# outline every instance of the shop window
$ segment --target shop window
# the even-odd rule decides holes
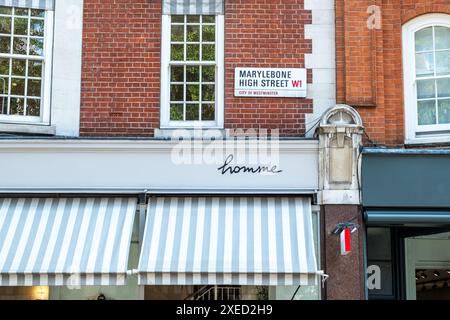
[[[48,124],[50,117],[50,102],[49,96],[50,90],[51,52],[50,48],[53,19],[52,12],[48,10],[0,6],[0,122]]]
[[[163,15],[162,37],[161,104],[161,127],[174,128],[192,128],[196,127],[219,128],[223,127],[223,36],[224,23],[222,15]]]
[[[393,274],[393,263],[391,233],[391,228],[367,228],[367,270],[370,271],[369,278],[367,282],[369,299],[388,299],[386,300],[394,299]],[[376,273],[378,269],[379,273],[377,275]]]
[[[450,15],[438,14],[433,14],[420,17],[405,25],[403,34],[404,42],[405,102],[406,136],[411,143],[450,141]]]

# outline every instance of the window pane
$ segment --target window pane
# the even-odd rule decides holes
[[[450,49],[450,28],[444,27],[435,27],[435,31],[436,43],[435,42],[436,49]]]
[[[15,8],[15,10],[14,14],[17,16],[28,16],[28,9]]]
[[[186,101],[199,101],[199,85],[195,85],[191,84],[186,86]]]
[[[3,114],[7,114],[7,97],[0,97],[0,113]]]
[[[438,103],[438,113],[439,123],[442,124],[449,124],[450,122],[450,99],[445,99],[447,100],[439,100]]]
[[[184,66],[171,66],[171,82],[184,82]]]
[[[205,121],[214,121],[215,119],[215,108],[214,104],[203,104],[202,107],[202,120]]]
[[[0,74],[3,75],[9,75],[9,63],[10,59],[6,58],[7,59],[4,58],[0,59]]]
[[[10,14],[8,15],[12,14],[12,9],[9,7],[0,7],[0,14]]]
[[[418,104],[418,124],[421,125],[431,125],[436,124],[436,111],[435,102],[434,100],[432,101],[419,101]]]
[[[437,89],[438,97],[450,97],[450,78],[446,78],[444,79],[438,79],[437,82]]]
[[[195,121],[199,120],[199,105],[197,104],[187,104],[186,107],[186,120],[189,121]]]
[[[184,86],[182,85],[171,85],[171,101],[184,101],[184,94],[183,96]]]
[[[32,19],[31,18],[30,27],[30,35],[33,36],[39,36],[43,37],[44,35],[44,20]]]
[[[390,260],[392,256],[391,237],[391,228],[371,228],[373,227],[367,229],[367,251],[368,259],[373,260]]]
[[[190,44],[188,45],[187,46],[187,60],[190,61],[199,61],[199,45],[195,44]]]
[[[203,61],[215,61],[215,45],[209,44],[205,45],[203,45],[202,58]]]
[[[28,19],[26,18],[15,18],[14,21],[14,34],[17,35],[27,35],[28,33]]]
[[[36,17],[43,17],[41,18],[45,17],[45,10],[32,9],[31,12],[31,16]]]
[[[43,39],[30,39],[30,55],[42,56],[44,55],[43,52],[44,43]]]
[[[203,17],[202,15],[203,23],[215,23],[215,16],[213,15],[204,15]]]
[[[30,96],[40,97],[41,95],[41,80],[28,80],[28,82],[27,95]]]
[[[202,81],[205,82],[215,82],[215,66],[204,66],[202,70]]]
[[[10,101],[10,114],[13,115],[24,115],[24,99],[22,98],[11,98]]]
[[[183,104],[173,104],[171,105],[170,114],[170,120],[173,121],[183,121]]]
[[[41,61],[37,61],[29,60],[28,73],[29,76],[34,77],[41,77],[42,75],[42,63]]]
[[[25,79],[12,78],[11,81],[11,94],[14,95],[18,95],[23,96],[25,93]]]
[[[198,66],[188,66],[186,70],[186,74],[187,82],[199,82],[199,71],[200,67]]]
[[[183,42],[184,40],[184,25],[172,25],[171,38],[172,41],[176,41]]]
[[[0,17],[0,33],[6,34],[10,34],[11,32],[11,18],[9,17]]]
[[[187,28],[187,41],[190,42],[199,42],[200,40],[200,29],[199,25],[188,25]]]
[[[416,52],[421,51],[433,50],[433,27],[429,27],[424,29],[420,30],[415,33],[415,48]]]
[[[215,62],[215,44],[203,44],[200,42],[215,42],[215,16],[209,16],[189,15],[183,16],[171,16],[171,23],[172,28],[171,41],[185,42],[182,44],[171,44],[171,57],[172,61],[191,61],[193,65],[176,66],[172,62],[171,71],[171,92],[170,117],[170,121],[197,121],[201,120],[210,121],[215,121],[215,93],[216,65],[206,66],[195,65],[198,61],[206,61]],[[174,82],[184,82],[184,85],[174,84]],[[206,102],[201,104],[202,100]]]
[[[211,102],[215,101],[215,85],[202,85],[202,101],[211,101]]]
[[[438,76],[441,75],[450,75],[450,51],[443,51],[441,52],[436,52],[436,73]]]
[[[25,76],[26,68],[26,60],[18,59],[13,59],[12,62],[12,74],[14,75],[21,76]]]
[[[3,53],[10,53],[10,37],[0,37],[0,52]]]
[[[184,23],[184,16],[182,15],[172,15],[171,18],[172,18],[172,22],[175,23]]]
[[[416,72],[417,76],[430,76],[434,75],[434,70],[433,53],[419,53],[421,54],[416,54]]]
[[[29,116],[40,116],[40,100],[38,99],[32,99],[28,98],[27,101],[27,107],[26,114]]]
[[[8,77],[0,77],[0,93],[3,94],[8,94],[9,85],[9,81]]]
[[[215,26],[213,25],[205,25],[203,26],[202,41],[207,42],[214,42],[215,40]]]
[[[184,45],[177,44],[173,44],[172,46],[171,44],[171,60],[174,61],[183,61],[184,59]]]
[[[13,44],[13,53],[16,54],[26,55],[27,53],[27,38],[22,38],[14,37]]]
[[[199,23],[200,21],[200,16],[198,15],[187,15],[187,22],[190,23]]]
[[[435,80],[421,80],[417,81],[417,97],[418,99],[422,99],[435,98],[435,93],[436,95],[435,88]]]

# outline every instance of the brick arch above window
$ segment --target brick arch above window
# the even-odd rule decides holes
[[[405,24],[414,19],[418,17],[426,14],[439,13],[446,14],[450,14],[450,4],[434,4],[432,5],[417,5],[416,8],[408,10],[405,11],[402,17],[402,24]]]

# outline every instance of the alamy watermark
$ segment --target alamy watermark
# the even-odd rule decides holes
[[[370,16],[367,20],[367,28],[371,30],[374,29],[381,29],[382,27],[382,15],[380,6],[374,5],[372,5],[368,7],[367,12]]]
[[[200,129],[188,130],[181,129],[172,131],[171,140],[175,143],[171,152],[171,160],[174,165],[214,165],[222,175],[249,174],[279,174],[283,171],[280,165],[280,148],[279,129],[274,129],[270,130],[266,129],[228,130],[225,137],[223,130],[204,130]]]
[[[367,271],[366,270],[367,276],[366,285],[369,290],[381,290],[381,268],[377,265],[372,265],[368,266]]]

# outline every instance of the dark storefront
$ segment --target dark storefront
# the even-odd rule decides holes
[[[450,150],[446,149],[433,150],[377,149],[366,148],[363,152],[362,161],[362,200],[367,231],[367,248],[366,257],[368,272],[368,299],[450,299],[450,222]]]

